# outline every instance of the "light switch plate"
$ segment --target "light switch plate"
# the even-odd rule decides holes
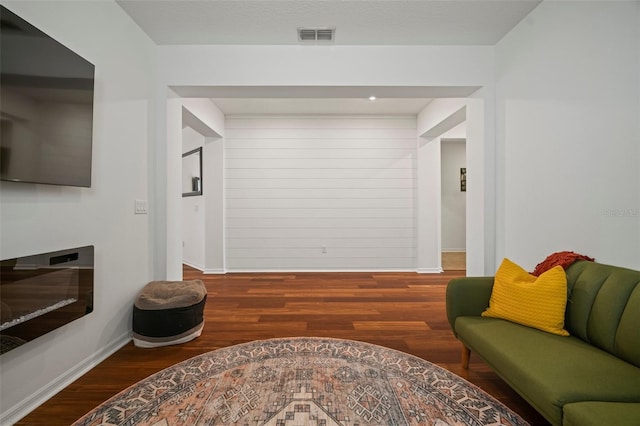
[[[148,204],[147,200],[135,200],[135,205],[134,210],[135,214],[147,214],[148,212]]]

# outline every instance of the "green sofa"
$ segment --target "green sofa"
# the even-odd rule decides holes
[[[594,425],[640,425],[640,271],[586,261],[577,261],[567,268],[568,296],[565,318],[565,327],[571,335],[567,338],[499,319],[480,316],[488,306],[493,284],[493,277],[470,277],[455,279],[449,282],[446,295],[447,317],[455,335],[462,343],[462,364],[468,369],[469,351],[476,353],[502,378],[553,425],[577,426]]]

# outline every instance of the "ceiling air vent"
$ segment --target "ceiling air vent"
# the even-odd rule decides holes
[[[298,28],[298,40],[302,42],[329,42],[334,41],[335,32],[335,28]]]

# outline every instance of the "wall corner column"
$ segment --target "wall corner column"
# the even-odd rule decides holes
[[[440,138],[432,138],[418,137],[417,144],[417,196],[416,223],[417,235],[417,273],[442,273],[440,250],[441,241],[441,200],[441,183]]]

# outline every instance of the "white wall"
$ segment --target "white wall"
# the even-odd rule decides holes
[[[205,267],[204,272],[215,274],[225,273],[225,254],[224,243],[225,239],[224,224],[224,139],[217,137],[206,138],[203,154],[203,171],[205,183],[204,191],[207,214],[205,226]]]
[[[441,149],[440,138],[427,138],[422,136],[417,138],[417,209],[416,213],[417,219],[417,273],[442,273],[441,240]],[[420,122],[420,116],[417,121]]]
[[[544,1],[498,44],[496,50],[496,76],[498,185],[497,260],[506,256],[530,269],[554,251],[571,250],[594,257],[601,262],[640,269],[640,132],[639,118],[640,56],[640,2],[552,2]]]
[[[9,424],[27,413],[130,339],[132,304],[136,294],[148,281],[150,269],[148,215],[134,215],[134,200],[148,200],[148,151],[151,140],[155,70],[155,46],[115,2],[45,2],[3,1],[4,5],[93,63],[96,71],[93,141],[93,173],[92,189],[2,182],[0,188],[0,258],[8,258],[86,245],[95,245],[94,310],[91,314],[0,356],[0,424]]]
[[[167,86],[326,86],[485,86],[493,77],[493,47],[489,46],[296,46],[166,45],[159,47],[159,67],[161,82]]]
[[[206,206],[206,199],[204,195],[198,196],[190,196],[182,198],[182,217],[183,249],[183,263],[204,271],[205,265],[205,228]],[[205,141],[205,137],[192,128],[187,126],[182,131],[182,152],[185,153],[204,146]]]
[[[444,201],[442,179],[442,139],[447,136],[460,139],[468,136],[475,148],[470,156],[468,150],[464,161],[472,164],[477,176],[483,176],[485,169],[484,149],[486,137],[490,135],[493,128],[490,122],[485,119],[483,108],[478,108],[478,104],[485,105],[481,96],[473,99],[434,99],[418,114],[417,123],[419,137],[418,143],[418,272],[442,272],[441,264],[443,247],[443,233],[449,233],[449,222],[442,216],[448,208],[443,206]],[[492,196],[493,188],[484,186],[484,180],[479,180],[465,194],[465,198],[471,198],[472,202],[468,206],[465,199],[465,207],[470,208],[474,211],[474,215],[467,214],[464,224],[467,229],[465,243],[461,246],[467,249],[467,241],[473,242],[467,252],[467,276],[487,275],[483,266],[488,253],[492,253],[492,247],[485,247],[484,222],[495,215],[492,208],[485,210],[483,200],[485,196]],[[473,123],[471,131],[467,133],[467,124],[469,120]],[[465,219],[465,212],[459,212],[460,217]],[[473,110],[467,119],[467,110]]]
[[[170,183],[177,167],[172,142],[179,138],[174,129],[179,126],[181,115],[179,109],[171,106],[173,101],[167,96],[167,88],[192,93],[210,86],[226,88],[244,88],[245,95],[253,88],[267,88],[275,86],[304,87],[338,86],[343,87],[367,86],[394,87],[418,86],[437,87],[442,95],[450,87],[489,87],[487,91],[478,92],[473,110],[480,113],[475,125],[473,137],[479,139],[472,154],[478,157],[474,162],[474,168],[479,175],[476,198],[481,199],[475,221],[468,228],[468,234],[474,235],[473,250],[477,258],[470,262],[474,274],[483,274],[488,252],[489,264],[493,263],[494,248],[484,244],[493,244],[494,240],[483,235],[483,228],[475,228],[494,217],[493,204],[484,202],[485,193],[489,200],[493,199],[493,186],[480,187],[485,181],[492,183],[493,177],[483,175],[494,171],[484,169],[484,152],[491,151],[494,138],[493,107],[493,68],[494,64],[493,47],[487,46],[296,46],[159,46],[158,95],[167,97],[167,101],[158,106],[159,118],[166,118],[167,125],[158,125],[158,148],[166,148],[166,155],[157,153],[159,167],[156,171],[159,183],[167,178],[167,191],[158,198],[159,205],[167,207],[167,217],[154,222],[154,235],[158,240],[154,245],[159,253],[167,257],[156,262],[155,276],[181,277],[179,249],[182,235],[174,230],[181,225],[179,218],[180,204]],[[436,228],[430,227],[423,237],[429,240],[440,237],[433,234]],[[428,270],[438,260],[436,255],[426,263]]]
[[[496,160],[494,140],[495,136],[495,99],[493,86],[482,88],[466,101],[466,154],[467,178],[466,207],[467,211],[466,228],[466,267],[468,276],[492,275],[495,270],[496,239],[495,235],[496,219]],[[477,253],[482,255],[473,255]]]
[[[448,140],[441,138],[442,175],[441,182],[442,188],[441,192],[442,202],[442,251],[446,252],[450,251],[461,252],[466,250],[466,192],[462,192],[460,188],[460,168],[466,168],[466,141],[457,139],[455,140]]]
[[[186,122],[204,136],[202,156],[203,172],[203,196],[198,198],[202,198],[204,210],[203,217],[203,248],[204,252],[202,265],[197,267],[207,273],[225,273],[224,248],[224,191],[223,182],[224,168],[223,137],[225,133],[224,126],[225,119],[223,113],[209,99],[183,98],[182,121],[184,126]],[[181,268],[179,264],[173,266],[175,278],[181,278]],[[171,231],[178,235],[182,232],[179,228]],[[171,144],[178,144],[179,141],[170,140]]]
[[[231,271],[271,270],[415,270],[415,189],[416,117],[282,116],[236,116],[227,118],[225,126],[226,254],[227,269]]]

